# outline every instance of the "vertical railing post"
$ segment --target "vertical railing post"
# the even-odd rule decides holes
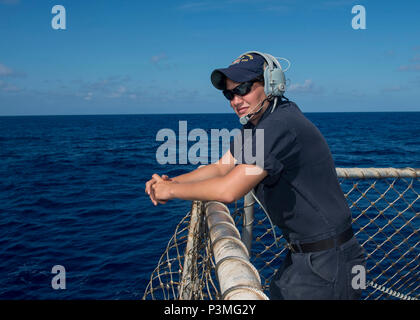
[[[253,233],[254,211],[254,204],[255,202],[251,192],[250,192],[244,196],[244,211],[242,231],[242,235],[241,237],[243,242],[248,250],[249,253],[251,253],[251,249],[253,237]]]
[[[188,233],[187,245],[185,251],[184,258],[184,262],[181,281],[179,291],[179,300],[192,300],[194,294],[197,290],[198,282],[197,271],[198,241],[199,241],[198,236],[201,220],[203,216],[202,211],[203,205],[201,201],[193,201],[191,209],[191,216]]]

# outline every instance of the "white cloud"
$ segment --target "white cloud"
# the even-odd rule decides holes
[[[166,54],[164,53],[160,53],[162,54],[155,55],[151,57],[151,61],[153,64],[157,64],[163,60],[166,60],[167,58]]]
[[[414,62],[419,62],[420,60],[420,54],[417,54],[410,60]]]
[[[161,53],[151,57],[150,61],[157,69],[162,70],[169,70],[177,67],[176,63],[170,62],[168,57],[165,53]]]
[[[108,97],[113,98],[119,98],[123,96],[127,92],[127,88],[124,86],[120,85],[120,86],[113,90],[108,96]]]
[[[415,64],[403,65],[398,68],[399,71],[420,71],[420,63]]]
[[[127,99],[136,100],[145,95],[150,95],[149,91],[139,87],[137,83],[133,83],[129,76],[112,76],[91,82],[87,82],[82,80],[72,80],[76,85],[80,86],[78,90],[72,94],[84,100],[89,101],[95,99],[95,100],[106,99]]]
[[[409,89],[405,86],[399,85],[393,85],[395,86],[386,87],[381,90],[384,93],[394,92],[398,92],[403,91]]]
[[[3,92],[18,92],[22,90],[16,86],[6,82],[0,80],[0,91]]]
[[[319,86],[315,85],[315,83],[310,79],[306,79],[303,84],[295,83],[297,84],[291,84],[287,90],[287,91],[291,92],[300,93],[307,93],[318,94],[322,92],[323,92],[323,88]]]
[[[8,76],[13,74],[14,73],[13,70],[4,65],[0,63],[0,76]]]
[[[0,77],[25,77],[26,75],[25,73],[16,71],[9,67],[1,63],[0,64]]]
[[[92,92],[88,92],[84,98],[82,99],[89,101],[92,99],[93,93]]]

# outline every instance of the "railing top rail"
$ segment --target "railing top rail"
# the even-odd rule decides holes
[[[415,178],[420,177],[420,168],[336,168],[337,176],[340,178],[354,178],[367,179],[374,178],[378,179],[385,178]]]

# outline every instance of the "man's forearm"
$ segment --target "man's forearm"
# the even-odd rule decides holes
[[[180,183],[186,183],[200,181],[221,176],[222,174],[221,170],[219,169],[218,165],[214,164],[211,164],[204,166],[185,174],[180,175],[172,178],[172,180],[173,180]]]
[[[159,199],[172,199],[176,198],[186,200],[194,200],[209,201],[213,200],[228,203],[233,202],[241,198],[245,195],[263,179],[267,176],[267,171],[260,169],[258,174],[246,174],[251,169],[255,171],[258,167],[257,166],[240,164],[227,174],[220,176],[193,182],[176,183],[164,182],[162,184],[158,183],[155,186],[159,193],[157,197]]]
[[[234,201],[229,199],[228,194],[223,190],[225,189],[223,184],[224,178],[222,177],[213,177],[215,178],[203,179],[205,180],[184,183],[174,184],[172,185],[171,194],[172,197],[185,200],[195,200],[208,201],[212,200],[224,202],[229,202]]]

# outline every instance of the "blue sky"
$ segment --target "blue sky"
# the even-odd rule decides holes
[[[188,113],[232,112],[226,99],[211,84],[209,79],[212,69],[228,66],[243,51],[256,50],[289,59],[292,64],[286,76],[289,80],[286,96],[297,103],[304,112],[420,111],[420,1],[401,1],[387,2],[376,0],[353,1],[343,0],[306,1],[302,0],[158,1],[75,0],[67,1],[0,0],[0,115]],[[51,27],[52,7],[58,3],[66,8],[66,30],[55,30]],[[366,30],[353,30],[351,7],[361,3],[366,9]]]

